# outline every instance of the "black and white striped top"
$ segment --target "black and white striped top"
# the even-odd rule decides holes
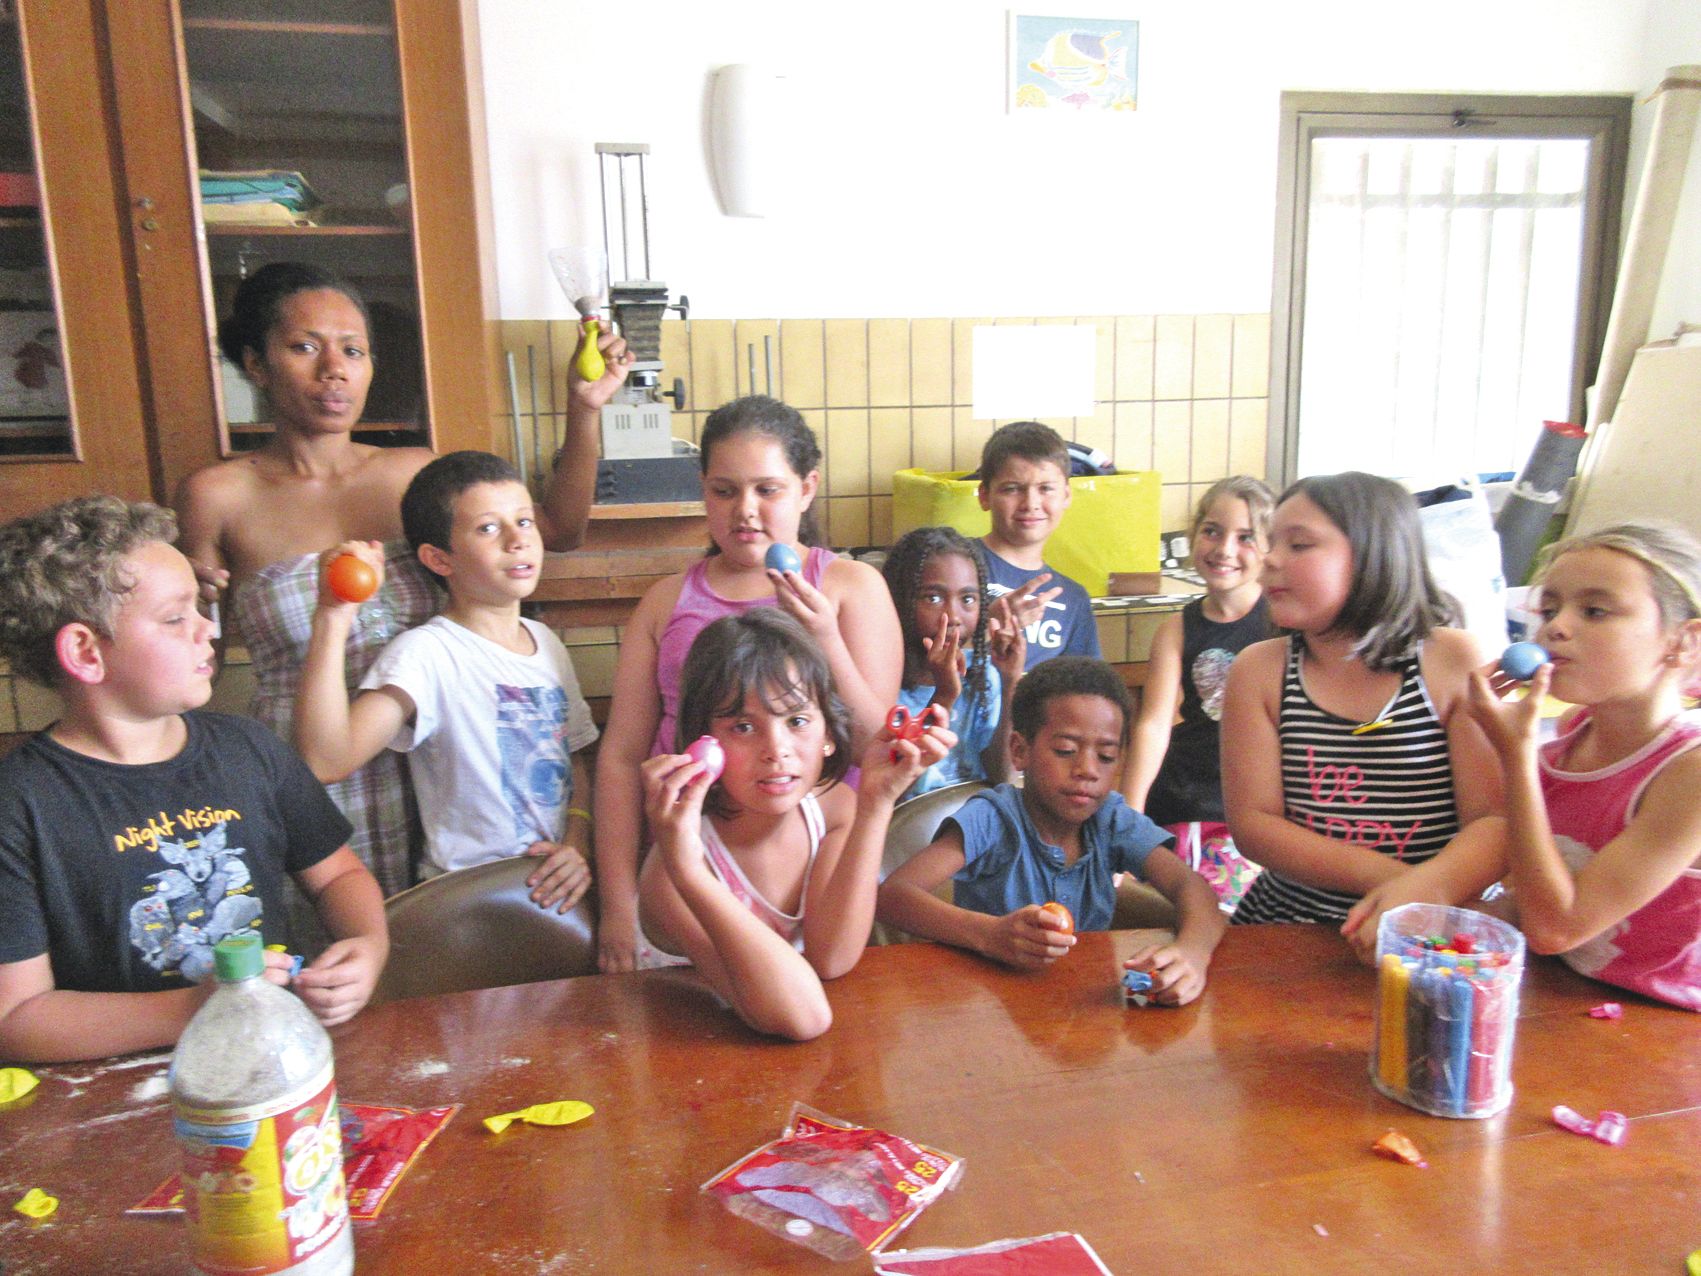
[[[1291,638],[1278,721],[1286,818],[1325,836],[1369,847],[1409,864],[1430,859],[1455,836],[1459,827],[1446,731],[1429,696],[1415,654],[1400,670],[1403,681],[1370,728],[1322,710],[1309,698],[1301,677],[1302,636]],[[1235,912],[1234,922],[1340,922],[1358,897],[1350,893],[1312,887],[1266,869],[1253,884]]]

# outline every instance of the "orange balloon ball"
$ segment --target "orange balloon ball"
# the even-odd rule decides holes
[[[1061,923],[1061,930],[1065,933],[1070,934],[1074,933],[1074,921],[1072,915],[1066,906],[1056,901],[1049,901],[1041,906],[1040,911],[1044,913],[1049,913],[1056,917]]]
[[[378,587],[378,577],[376,571],[368,564],[352,554],[343,554],[334,559],[327,570],[327,584],[332,594],[343,602],[360,603],[371,597]]]

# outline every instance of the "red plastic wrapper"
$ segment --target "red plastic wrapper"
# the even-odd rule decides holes
[[[842,1121],[796,1103],[779,1139],[766,1144],[725,1168],[701,1187],[734,1214],[832,1259],[846,1260],[880,1251],[943,1192],[956,1186],[964,1166],[960,1158],[891,1133]]]
[[[1089,1244],[1078,1234],[1058,1232],[1037,1237],[999,1241],[968,1249],[932,1248],[885,1252],[876,1261],[875,1276],[1112,1276]]]
[[[359,1223],[377,1218],[395,1185],[442,1128],[460,1110],[460,1105],[421,1109],[349,1103],[342,1106],[341,1116],[344,1171],[350,1218]],[[128,1214],[182,1213],[184,1205],[180,1175],[174,1175],[128,1210]]]

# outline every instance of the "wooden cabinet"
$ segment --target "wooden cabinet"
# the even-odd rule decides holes
[[[102,490],[166,500],[187,473],[264,441],[264,414],[225,389],[246,389],[216,352],[216,327],[241,276],[270,261],[301,260],[329,267],[361,288],[372,311],[377,372],[360,436],[374,442],[423,443],[444,450],[495,445],[497,333],[474,0],[14,0],[19,77],[31,109],[47,259],[55,285],[73,440],[55,455],[0,455],[0,513],[10,514],[77,491]],[[201,194],[205,172],[299,171],[323,202],[292,224],[266,219],[278,209],[229,210],[210,223]]]

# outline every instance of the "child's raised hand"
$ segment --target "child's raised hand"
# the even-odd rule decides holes
[[[649,759],[641,765],[640,772],[645,798],[645,810],[648,826],[654,834],[657,847],[666,855],[668,864],[682,866],[703,855],[700,831],[703,801],[711,783],[704,764],[684,754],[664,754]]]
[[[625,381],[634,358],[622,336],[606,331],[599,332],[595,338],[598,350],[602,354],[605,366],[604,375],[592,382],[585,382],[578,373],[578,353],[590,338],[581,323],[579,340],[574,356],[568,360],[568,392],[573,405],[589,409],[598,409],[607,404]]]
[[[205,562],[190,558],[190,563],[196,577],[200,596],[203,601],[216,603],[229,584],[230,574],[228,569],[211,565]]]
[[[1047,604],[1062,593],[1062,585],[1041,591],[1040,587],[1052,578],[1051,572],[1042,572],[1023,583],[1020,587],[1001,596],[999,601],[1007,603],[1012,615],[1021,627],[1025,628],[1034,624],[1042,618]]]
[[[530,874],[527,879],[531,899],[544,911],[558,904],[558,912],[565,915],[583,896],[591,883],[591,871],[582,850],[570,844],[539,841],[530,845],[524,853],[528,856],[543,858],[545,862]]]
[[[1014,615],[1007,595],[996,600],[991,607],[988,624],[988,647],[989,659],[1008,687],[1022,675],[1026,662],[1027,646],[1025,628]]]
[[[1501,672],[1498,661],[1491,661],[1470,674],[1466,702],[1467,709],[1503,762],[1515,762],[1527,751],[1533,751],[1539,738],[1540,715],[1552,678],[1552,663],[1543,664],[1527,684],[1528,691],[1521,700],[1511,701],[1503,699],[1508,693],[1523,684]]]
[[[932,702],[948,710],[954,705],[961,694],[962,680],[966,665],[961,645],[959,628],[951,624],[948,617],[942,613],[935,634],[922,636],[922,641],[927,653],[927,662],[933,678],[935,693]]]
[[[958,743],[958,736],[946,727],[928,726],[917,739],[894,739],[889,732],[882,732],[868,747],[861,762],[861,779],[858,791],[859,801],[894,803],[926,769],[942,760]]]
[[[314,961],[295,977],[294,986],[297,993],[324,1026],[329,1027],[352,1018],[370,1000],[385,959],[379,943],[367,937],[355,937],[334,942]]]
[[[1040,905],[1029,904],[997,919],[985,955],[1012,967],[1033,970],[1042,969],[1067,954],[1076,942],[1076,934],[1063,928],[1066,923],[1054,912],[1043,910]]]
[[[1182,1006],[1197,998],[1205,986],[1209,957],[1193,951],[1177,942],[1149,945],[1137,951],[1123,963],[1124,970],[1139,970],[1152,978],[1151,999],[1163,1005]]]
[[[384,555],[382,545],[379,541],[349,540],[324,551],[319,558],[319,608],[358,607],[360,602],[351,602],[347,596],[358,592],[362,599],[371,597],[382,585],[384,578]],[[345,556],[356,560],[357,566],[337,565]]]
[[[774,584],[777,600],[781,608],[797,619],[819,644],[825,644],[838,633],[838,606],[833,600],[810,584],[799,571],[782,572],[767,567],[766,574]]]

